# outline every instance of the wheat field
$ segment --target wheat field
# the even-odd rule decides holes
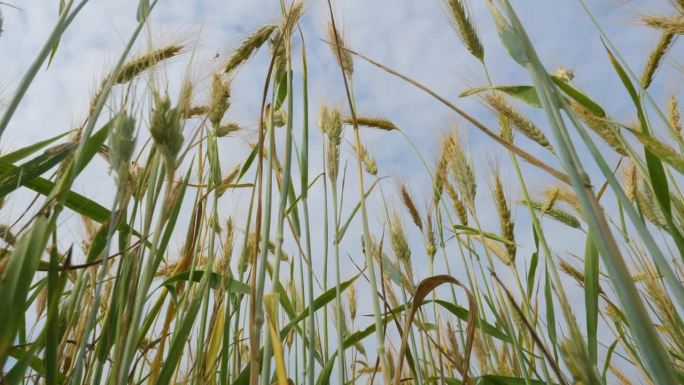
[[[602,43],[597,54],[619,86],[605,102],[586,91],[569,68],[550,69],[523,21],[544,15],[517,14],[518,5],[506,0],[482,0],[487,14],[473,13],[476,0],[438,0],[453,49],[480,72],[444,93],[378,59],[374,52],[358,52],[340,11],[331,0],[315,2],[319,13],[313,14],[313,0],[279,0],[277,18],[243,34],[230,51],[217,53],[212,65],[199,64],[200,41],[188,38],[156,39],[152,19],[166,1],[142,0],[129,12],[135,27],[122,33],[123,47],[99,73],[72,126],[18,147],[6,139],[38,77],[49,77],[51,62],[59,61],[73,24],[92,4],[87,0],[62,0],[50,31],[16,82],[0,90],[0,384],[215,385],[432,384],[513,385],[684,384],[684,196],[679,186],[684,172],[684,140],[677,87],[659,74],[676,52],[677,37],[684,32],[684,0],[666,0],[648,12],[632,12],[630,22],[606,27],[582,0],[574,1]],[[359,67],[433,102],[434,114],[450,114],[448,127],[421,126],[421,136],[363,104],[365,90]],[[609,31],[643,29],[659,36],[636,63],[616,48]],[[506,77],[492,70],[492,50],[501,50],[520,83],[498,82]],[[246,96],[232,87],[251,65],[259,68],[258,88]],[[314,97],[315,73],[333,77],[337,94],[325,99]],[[255,120],[247,121],[230,107],[247,98]],[[417,109],[389,92],[381,102],[398,109]],[[413,166],[403,173],[385,162],[392,153]],[[0,2],[0,12],[6,19],[21,6]],[[307,49],[313,43],[324,46],[327,61]],[[485,45],[484,34],[495,36],[497,46]],[[674,57],[676,78],[681,82],[682,70]],[[302,28],[314,18],[320,29]],[[605,104],[621,106],[617,115]],[[385,147],[401,142],[401,151]],[[567,50],[587,49],[570,43]],[[12,27],[2,20],[0,30]]]

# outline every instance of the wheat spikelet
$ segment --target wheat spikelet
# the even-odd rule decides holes
[[[673,130],[673,135],[675,135],[675,139],[682,140],[682,126],[679,108],[678,101],[675,95],[671,95],[668,101],[668,121]]]
[[[223,195],[228,188],[229,188],[231,183],[235,180],[239,173],[241,164],[236,164],[230,172],[226,176],[222,178],[221,183],[217,186],[217,190],[219,197]]]
[[[224,72],[229,73],[236,69],[241,64],[250,58],[268,39],[277,28],[277,26],[273,24],[268,24],[259,27],[243,40],[235,49],[233,53],[225,64],[224,67]]]
[[[377,165],[374,158],[372,156],[367,150],[363,144],[359,143],[360,149],[360,154],[358,154],[360,157],[365,170],[368,174],[373,175],[377,175]]]
[[[176,108],[171,108],[169,97],[157,97],[155,99],[155,105],[150,118],[150,133],[155,143],[159,148],[164,157],[168,167],[170,168],[174,167],[175,160],[182,146],[184,139],[182,133],[181,116],[180,111]]]
[[[580,383],[585,384],[596,383],[593,367],[589,360],[585,347],[578,341],[576,341],[571,338],[565,338],[559,345],[565,363],[576,384]]]
[[[498,257],[500,261],[507,265],[511,265],[514,261],[510,256],[507,250],[506,250],[500,246],[500,242],[491,240],[492,239],[486,238],[482,239],[481,237],[477,237],[478,240],[483,241],[484,246],[497,257]]]
[[[179,97],[178,108],[181,112],[181,116],[185,118],[185,117],[192,108],[192,101],[194,89],[194,85],[190,80],[186,78],[183,82],[181,88]]]
[[[242,129],[237,123],[233,122],[230,122],[219,126],[215,128],[215,133],[217,137],[225,137],[233,133],[241,130]]]
[[[197,106],[192,106],[188,109],[184,111],[184,113],[183,117],[187,119],[199,116],[206,114],[209,110],[208,106],[199,105]]]
[[[654,311],[663,324],[665,333],[669,334],[673,341],[678,342],[684,347],[684,337],[682,329],[680,328],[679,317],[675,310],[676,308],[670,299],[667,293],[661,284],[659,274],[655,268],[649,264],[645,264],[644,285],[648,296],[651,300],[650,302]]]
[[[327,153],[326,157],[328,170],[328,176],[332,183],[336,181],[338,172],[340,152],[340,146],[342,134],[342,127],[339,110],[329,108],[322,106],[320,111],[319,122],[321,129],[327,137]]]
[[[544,193],[547,197],[551,195],[555,195],[557,200],[567,203],[573,207],[577,212],[581,211],[579,202],[576,196],[573,192],[566,189],[560,186],[556,185],[557,186],[552,186],[544,190]]]
[[[173,44],[146,53],[127,62],[122,66],[114,78],[114,84],[120,84],[127,83],[159,62],[167,60],[181,53],[183,49],[182,45]]]
[[[580,228],[581,225],[578,219],[574,216],[560,209],[554,208],[552,207],[547,210],[544,215],[548,216],[570,227],[575,228]],[[522,201],[523,204],[530,204],[531,207],[536,210],[541,211],[544,205],[543,203],[534,199],[530,199],[529,201]]]
[[[229,217],[226,223],[222,257],[220,261],[220,267],[219,271],[226,272],[230,268],[230,264],[232,256],[234,245],[234,222],[232,217]]]
[[[135,200],[140,201],[144,196],[146,192],[148,185],[146,178],[145,171],[137,162],[133,161],[129,167],[128,189]]]
[[[561,270],[567,275],[577,282],[578,285],[583,288],[585,287],[585,276],[580,270],[576,268],[566,260],[560,260],[559,266]],[[599,289],[599,292],[602,293],[602,289]]]
[[[680,15],[680,16],[671,17],[655,16],[643,16],[642,21],[647,25],[654,28],[669,32],[673,34],[684,34],[684,17]]]
[[[290,7],[283,21],[283,25],[282,30],[286,36],[290,35],[294,27],[299,21],[302,15],[304,10],[304,6],[303,1],[297,1]]]
[[[626,196],[632,201],[636,200],[637,190],[637,176],[636,165],[632,159],[628,164],[623,170],[623,177],[625,186],[624,189]]]
[[[667,230],[667,225],[664,216],[648,183],[642,177],[638,176],[640,182],[641,188],[636,190],[636,201],[639,208],[644,217],[654,224],[662,229]]]
[[[661,160],[671,164],[676,168],[680,169],[680,170],[684,168],[684,157],[680,156],[680,154],[670,146],[664,143],[652,136],[647,135],[637,130],[631,129],[630,132],[653,153]]]
[[[448,153],[450,154],[449,158],[451,159],[450,166],[450,170],[459,187],[462,196],[469,209],[474,211],[475,205],[476,186],[475,175],[471,163],[467,157],[460,143],[458,135],[453,135],[448,138]]]
[[[481,333],[475,333],[474,337],[473,342],[472,350],[475,355],[476,360],[479,364],[481,371],[486,373],[491,370],[489,363],[487,359],[487,355]]]
[[[356,116],[356,122],[358,126],[362,126],[379,129],[387,131],[397,130],[398,128],[393,122],[387,119],[375,117],[363,116]],[[354,121],[351,117],[348,117],[343,120],[343,123],[349,125],[353,125]]]
[[[392,308],[396,308],[399,304],[390,279],[387,277],[383,277],[383,279],[385,294],[387,298],[388,302]]]
[[[457,32],[465,47],[473,56],[482,61],[484,57],[484,50],[471,16],[467,6],[463,0],[446,0],[446,4],[448,8],[450,19],[454,28]]]
[[[452,326],[448,321],[447,326],[447,340],[449,343],[449,348],[451,352],[453,357],[456,358],[458,364],[462,360],[460,352],[460,345],[456,336],[456,334]]]
[[[507,102],[504,96],[500,93],[489,93],[484,96],[484,98],[488,105],[492,110],[506,118],[509,124],[519,132],[535,142],[553,152],[554,152],[553,148],[548,140],[541,130],[528,118],[525,116],[513,106]]]
[[[503,191],[503,188],[498,171],[495,175],[493,192],[495,205],[499,220],[501,232],[505,239],[511,242],[506,244],[505,245],[508,255],[511,261],[515,261],[516,251],[514,228],[514,224],[511,218],[511,214],[509,206]]]
[[[627,156],[628,154],[617,133],[617,126],[607,118],[597,116],[587,109],[576,102],[572,102],[570,106],[580,119],[603,140],[617,152],[622,155]]]
[[[412,220],[417,227],[422,231],[423,227],[422,220],[419,214],[419,212],[408,189],[405,185],[401,185],[399,189],[401,199],[404,205],[409,213]]]
[[[628,378],[629,377],[618,368],[614,365],[612,363],[609,367],[610,372],[614,375],[619,382],[617,383],[620,385],[631,385],[635,384]]]
[[[109,132],[108,143],[109,143],[108,160],[119,181],[123,182],[128,179],[129,165],[135,147],[136,140],[135,133],[135,119],[122,109],[115,117],[111,128]]]
[[[553,188],[549,190],[548,190],[546,194],[546,198],[540,210],[542,215],[543,215],[554,206],[556,201],[560,194],[560,188]]]
[[[353,322],[355,320],[357,312],[357,297],[355,284],[352,284],[349,288],[347,292],[348,298],[348,304],[350,316],[350,318]]]
[[[426,220],[425,241],[425,248],[427,256],[430,258],[431,263],[434,262],[434,257],[437,251],[435,234],[432,217],[432,214],[428,212],[426,216]]]
[[[439,158],[437,163],[433,185],[433,203],[436,208],[438,207],[438,204],[441,199],[445,183],[447,182],[447,164],[448,166],[447,152],[445,146],[445,141],[443,140],[441,145]]]
[[[400,219],[398,212],[394,211],[389,221],[390,233],[390,241],[392,249],[396,258],[403,263],[404,263],[410,260],[411,252],[406,237],[405,231]]]
[[[672,45],[675,35],[669,31],[664,31],[647,61],[640,80],[641,85],[645,90],[651,85],[653,78],[663,59]]]
[[[353,59],[350,53],[345,50],[346,46],[345,40],[340,31],[336,31],[332,23],[328,23],[327,30],[327,35],[328,41],[332,44],[330,47],[335,58],[338,64],[342,69],[346,75],[346,76],[351,77],[353,73]]]
[[[461,224],[467,226],[468,224],[468,219],[467,210],[464,203],[460,198],[456,190],[451,183],[447,180],[445,184],[445,188],[452,202],[453,208],[456,213]]]
[[[211,95],[208,112],[208,118],[214,128],[219,127],[224,115],[230,106],[230,86],[229,82],[223,79],[222,74],[217,73],[212,77]]]

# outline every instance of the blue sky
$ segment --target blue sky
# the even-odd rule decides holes
[[[486,84],[480,64],[467,53],[450,25],[441,0],[339,0],[335,2],[337,19],[342,24],[349,46],[421,82],[494,127],[492,116],[475,98],[458,98],[459,94],[469,88]],[[108,1],[91,0],[64,36],[52,67],[40,71],[0,143],[2,150],[16,148],[70,129],[83,119],[89,99],[100,78],[112,65],[133,28],[137,0]],[[149,44],[156,46],[178,41],[191,44],[189,52],[163,69],[172,90],[186,72],[192,55],[191,77],[199,84],[197,100],[206,97],[208,74],[225,60],[238,41],[257,26],[279,19],[279,2],[275,0],[196,1],[180,0],[160,0],[149,28],[140,41],[138,53]],[[366,63],[355,60],[354,87],[360,114],[387,117],[403,129],[432,166],[441,133],[458,126],[473,153],[483,204],[490,198],[486,182],[491,164],[500,164],[509,194],[516,200],[520,194],[505,152],[428,95]],[[544,64],[552,71],[561,66],[572,69],[576,76],[574,84],[596,99],[619,121],[630,122],[634,115],[622,95],[622,87],[611,68],[597,31],[576,0],[525,0],[514,4]],[[4,32],[0,39],[0,99],[7,98],[42,45],[56,19],[58,0],[14,2],[22,11],[3,7]],[[322,103],[342,107],[346,105],[339,71],[325,43],[326,1],[309,0],[302,24],[306,40],[310,73],[312,148],[319,151],[320,139],[316,126],[318,106]],[[658,35],[638,24],[638,14],[667,12],[668,1],[634,1],[600,0],[588,2],[610,37],[635,72],[639,73]],[[246,143],[254,140],[261,88],[268,63],[265,49],[238,72],[233,82],[233,104],[227,116],[248,129],[222,142],[220,152],[227,171],[249,151]],[[390,175],[409,184],[420,203],[431,198],[431,186],[420,162],[407,142],[397,133],[363,131],[363,140],[377,161],[380,175]],[[495,84],[530,84],[526,71],[510,59],[500,43],[484,1],[471,1],[472,12],[485,48],[485,59]],[[103,161],[91,165],[75,184],[76,190],[109,207],[113,179],[106,174]],[[681,84],[674,81],[681,74],[674,59],[681,58],[682,49],[675,49],[665,63],[651,94],[661,102],[671,93],[681,94]],[[583,249],[583,235],[549,223],[549,240],[564,258]],[[13,195],[0,219],[7,222],[18,214],[31,196],[24,193]],[[360,226],[354,224],[342,253],[361,262],[359,247]],[[518,224],[523,259],[530,250],[532,233],[521,209]],[[242,213],[247,194],[238,192],[221,204],[225,215]],[[529,187],[536,191],[548,186],[554,181],[530,167],[525,167]],[[377,193],[369,208],[372,228],[380,228],[384,223],[384,209]],[[80,235],[79,224],[67,215],[64,219],[71,229],[62,236],[64,242],[75,242]],[[480,211],[485,229],[496,229],[496,219],[485,203]],[[393,180],[383,184],[383,191],[391,204],[399,206]],[[410,234],[415,258],[424,258],[419,234]],[[357,197],[353,172],[349,180],[347,206],[352,205]],[[313,189],[310,205],[318,211],[322,204],[321,189]],[[520,106],[545,130],[544,118],[539,112]],[[597,185],[604,180],[586,163]],[[313,170],[320,170],[320,159],[312,157]],[[343,141],[343,151],[350,155],[350,146]],[[534,148],[524,141],[523,147]],[[426,274],[426,267],[417,272]]]

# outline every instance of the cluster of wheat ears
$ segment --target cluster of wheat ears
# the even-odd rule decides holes
[[[678,185],[684,170],[684,143],[677,98],[668,96],[663,104],[648,92],[661,63],[684,29],[684,0],[671,0],[671,14],[641,17],[642,23],[661,34],[640,75],[633,72],[598,24],[608,60],[625,88],[616,98],[632,111],[626,124],[608,115],[599,103],[573,84],[572,71],[547,72],[508,0],[486,1],[504,48],[529,76],[530,85],[486,85],[462,93],[487,105],[497,125],[488,125],[429,88],[351,49],[328,1],[328,30],[323,39],[338,65],[344,106],[324,106],[315,115],[308,110],[307,57],[299,18],[307,16],[304,2],[281,0],[282,18],[260,27],[245,37],[211,78],[209,97],[202,101],[188,79],[174,98],[158,81],[161,65],[190,49],[181,43],[130,54],[158,0],[140,0],[136,27],[111,71],[98,83],[82,124],[62,134],[0,155],[0,194],[35,194],[22,216],[0,226],[0,384],[255,384],[402,383],[427,384],[684,384],[684,235],[684,197]],[[399,183],[397,208],[386,205],[382,228],[370,228],[367,200],[388,184],[379,174],[371,149],[361,141],[366,129],[403,133],[391,120],[360,114],[354,96],[354,62],[364,61],[430,95],[463,120],[462,126],[502,150],[515,171],[515,197],[510,197],[496,169],[487,171],[488,191],[477,185],[482,178],[457,131],[442,135],[437,158],[423,163],[433,186],[427,205],[417,204],[408,185]],[[270,60],[260,99],[258,135],[242,163],[227,166],[219,161],[219,153],[242,128],[230,120],[231,78],[259,49],[268,49]],[[63,0],[52,33],[1,110],[0,135],[6,130],[38,71],[57,53],[61,36],[89,0]],[[107,208],[72,189],[75,178],[99,156],[106,161],[117,190]],[[465,0],[443,1],[456,34],[490,80],[483,45]],[[577,232],[585,241],[584,255],[572,260],[547,241],[550,225]],[[69,212],[82,216],[86,236],[65,246],[59,218]],[[238,189],[249,194],[247,215],[232,218],[219,210],[219,201],[230,200]],[[515,214],[532,222],[533,254],[521,256]],[[324,205],[311,208],[324,222],[322,231],[311,231],[308,191],[316,185]],[[545,191],[528,191],[525,173],[545,174],[550,183]],[[498,215],[499,228],[483,228],[477,213],[486,205]],[[345,179],[356,179],[353,210],[342,211]],[[364,257],[362,266],[353,265],[339,254],[342,243]],[[579,284],[584,300],[570,302],[567,291]],[[419,234],[425,247],[411,248],[407,233]],[[418,277],[415,263],[429,264],[430,275]],[[309,150],[311,135],[322,135],[321,148]],[[585,169],[588,163],[600,171],[591,181]],[[542,118],[532,119],[522,111],[537,108]],[[178,235],[186,237],[180,249],[169,245]],[[361,284],[368,295],[365,303],[356,296]],[[343,151],[343,139],[351,143],[352,151]],[[322,159],[312,171],[309,158]],[[309,131],[310,119],[321,128]],[[302,121],[293,122],[296,109]]]

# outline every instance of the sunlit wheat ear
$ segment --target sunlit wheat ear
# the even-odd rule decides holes
[[[231,263],[234,246],[234,234],[235,230],[234,225],[234,220],[230,216],[226,222],[225,230],[225,234],[223,240],[223,244],[222,257],[219,262],[220,269],[219,270],[224,273],[230,269],[230,263]]]
[[[83,251],[87,253],[91,246],[93,241],[95,238],[99,229],[99,225],[90,218],[86,216],[80,216],[83,233],[83,238],[81,244]]]
[[[326,157],[329,178],[332,184],[337,180],[340,154],[340,147],[342,136],[342,128],[341,115],[339,110],[322,106],[320,111],[319,120],[319,124],[327,139]]]
[[[215,133],[217,137],[225,137],[231,134],[241,130],[242,128],[238,123],[232,122],[228,122],[228,123],[220,125],[220,126],[216,128]]]
[[[356,116],[356,122],[358,126],[362,126],[379,129],[387,131],[397,130],[398,128],[393,122],[387,119],[377,117],[361,116]],[[353,125],[353,119],[350,117],[346,117],[343,121],[344,124],[349,125]]]
[[[129,61],[123,65],[114,78],[114,84],[120,84],[127,83],[136,77],[160,62],[167,60],[178,55],[182,52],[184,47],[182,45],[172,44],[143,54]]]
[[[258,247],[256,243],[257,235],[252,231],[248,234],[246,243],[243,247],[243,251],[240,255],[240,259],[238,261],[238,274],[241,276],[246,272],[252,261],[251,260],[258,252]]]
[[[396,258],[404,264],[410,261],[411,252],[409,248],[405,231],[398,212],[394,211],[389,219],[390,236],[391,246]]]
[[[642,16],[642,21],[647,25],[654,28],[669,32],[675,34],[684,34],[684,17],[680,15],[672,17],[658,16]]]
[[[484,55],[484,51],[483,47],[467,5],[464,0],[445,0],[451,22],[467,50],[475,57],[481,61],[483,61]]]
[[[396,308],[399,304],[396,294],[393,287],[392,281],[390,280],[388,276],[384,276],[382,277],[384,284],[385,294],[389,303],[392,308]]]
[[[218,196],[222,196],[228,188],[230,188],[231,183],[235,180],[238,175],[240,171],[241,164],[237,163],[226,175],[226,176],[222,178],[221,183],[217,188]]]
[[[585,276],[581,271],[571,264],[566,260],[560,260],[558,265],[563,273],[564,273],[574,280],[580,287],[585,288]],[[603,293],[603,289],[599,288],[599,293]]]
[[[187,78],[183,81],[180,92],[179,97],[178,107],[181,112],[181,116],[184,117],[188,115],[188,113],[192,108],[192,101],[194,94],[194,84]]]
[[[184,113],[183,118],[187,119],[203,115],[209,112],[209,106],[197,105],[195,106],[191,106],[189,109],[185,110],[184,109]]]
[[[343,70],[348,77],[351,77],[353,73],[353,59],[350,53],[344,49],[347,45],[340,29],[336,31],[331,22],[327,24],[327,40],[331,43],[330,48],[338,64]]]
[[[650,299],[657,317],[661,321],[663,325],[664,332],[670,335],[671,341],[679,341],[674,343],[681,348],[684,340],[684,331],[681,327],[679,316],[676,311],[676,308],[662,285],[658,271],[652,265],[648,264],[645,267],[645,276],[644,283],[646,294]]]
[[[666,31],[662,33],[655,47],[649,56],[641,76],[640,83],[642,88],[646,89],[651,85],[653,78],[663,59],[674,42],[675,34],[669,31]]]
[[[459,196],[457,191],[447,179],[445,182],[445,188],[450,198],[452,205],[461,224],[467,226],[468,224],[468,217],[467,210],[465,204]]]
[[[273,24],[268,24],[261,26],[254,31],[248,36],[236,47],[224,66],[224,72],[229,73],[235,70],[240,65],[246,61],[268,40],[271,35],[277,28],[277,26]]]
[[[519,132],[535,142],[553,152],[553,148],[548,140],[541,130],[528,118],[507,101],[502,93],[487,93],[484,98],[488,106],[495,112],[505,117],[510,125]]]
[[[228,80],[225,80],[223,74],[215,73],[212,79],[210,100],[209,105],[208,118],[215,130],[217,130],[226,112],[230,106],[230,84]]]
[[[508,202],[503,191],[502,183],[498,171],[494,174],[493,189],[492,194],[493,192],[494,201],[500,225],[501,232],[505,239],[506,239],[512,243],[504,244],[509,258],[514,263],[516,255],[516,250],[514,230],[514,223],[512,219]]]
[[[546,196],[546,197],[540,210],[542,215],[543,215],[547,212],[553,208],[560,194],[560,188],[551,188],[553,189],[549,189],[545,192]]]
[[[576,102],[572,102],[570,108],[576,113],[578,118],[582,121],[604,141],[617,152],[622,155],[627,156],[627,152],[615,130],[617,130],[617,126],[607,117],[601,117],[597,116],[587,109]]]
[[[447,328],[446,334],[449,345],[449,349],[453,357],[457,360],[456,364],[460,364],[461,359],[460,346],[455,332],[452,326],[451,322],[446,322]]]
[[[357,312],[357,300],[356,285],[352,284],[347,291],[348,301],[348,305],[350,318],[353,322],[355,320]]]
[[[665,218],[659,206],[649,183],[641,175],[637,173],[638,180],[636,194],[636,201],[644,217],[654,224],[662,229],[666,229],[667,227]]]
[[[630,160],[629,162],[623,169],[624,191],[628,198],[632,201],[636,200],[637,186],[637,173],[636,166],[633,160]]]
[[[282,25],[282,31],[287,35],[291,34],[293,29],[297,24],[301,18],[301,17],[304,12],[304,1],[295,1],[292,5],[288,7],[287,11],[283,18]]]
[[[407,210],[414,224],[422,231],[423,229],[423,223],[416,205],[406,185],[403,184],[399,186],[399,191],[402,202]]]
[[[448,157],[447,150],[445,145],[446,141],[443,139],[440,147],[440,151],[435,171],[435,175],[433,183],[433,205],[437,208],[442,196],[444,189],[445,184],[448,183],[447,178],[447,166],[449,162]]]
[[[673,133],[676,139],[682,140],[682,125],[681,120],[678,100],[675,95],[671,95],[668,101],[668,110],[667,108],[668,116],[668,121],[672,128],[674,132]]]
[[[377,168],[377,164],[374,158],[363,144],[359,143],[360,149],[360,154],[357,154],[360,156],[364,169],[368,174],[373,176],[377,175],[378,170]]]
[[[427,212],[426,217],[425,242],[425,248],[427,256],[429,257],[431,262],[434,262],[434,258],[436,254],[437,250],[435,231],[433,221],[433,217],[431,212]]]
[[[473,344],[473,352],[482,372],[490,372],[491,370],[489,363],[487,359],[487,355],[481,333],[475,333]]]
[[[328,134],[328,124],[329,108],[325,105],[321,105],[319,109],[318,122],[318,126],[324,136]]]
[[[475,208],[475,199],[477,186],[474,171],[470,160],[466,154],[462,146],[458,135],[455,134],[448,137],[448,150],[450,162],[450,171],[460,190],[461,195],[467,207],[474,213]]]
[[[576,217],[569,213],[561,209],[553,207],[547,209],[544,215],[549,217],[572,228],[580,228],[581,226],[580,221]],[[541,212],[544,208],[544,203],[532,198],[528,201],[523,200],[521,203],[524,204],[528,204],[534,209]]]
[[[562,201],[572,206],[577,212],[581,211],[579,203],[575,194],[563,186],[556,185],[546,188],[543,193],[548,197],[555,194],[555,199]]]

